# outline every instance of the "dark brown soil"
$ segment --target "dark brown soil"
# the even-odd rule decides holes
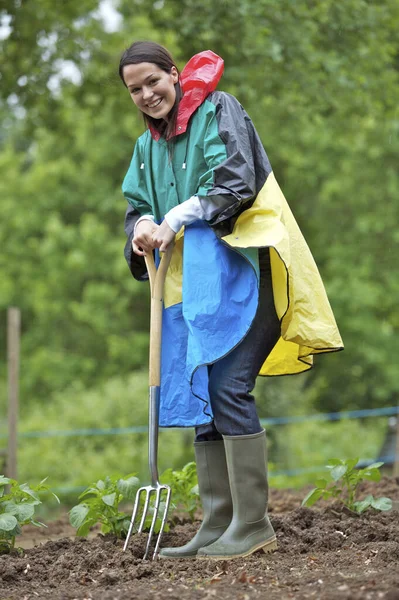
[[[146,538],[144,534],[133,537],[127,552],[122,553],[122,542],[96,534],[89,539],[70,539],[72,532],[64,522],[58,522],[49,528],[50,541],[40,544],[40,534],[36,533],[36,547],[26,549],[24,556],[0,556],[0,600],[30,600],[34,599],[71,600],[148,600],[155,598],[170,600],[214,600],[290,599],[399,600],[399,513],[396,509],[386,513],[369,512],[360,517],[354,516],[332,504],[311,508],[300,508],[300,502],[307,491],[280,490],[271,492],[270,515],[278,537],[279,549],[273,554],[256,554],[249,558],[229,561],[170,560],[142,561]],[[376,497],[384,495],[392,498],[398,507],[399,487],[397,481],[384,477],[380,483],[366,485],[363,493],[372,493]],[[182,545],[193,535],[198,524],[181,524],[163,537],[163,545]],[[31,531],[23,542],[26,547],[32,542]]]

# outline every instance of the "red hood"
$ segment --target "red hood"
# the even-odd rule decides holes
[[[184,95],[179,104],[179,111],[177,121],[177,135],[184,133],[187,128],[189,120],[192,115],[210,93],[215,90],[224,70],[224,63],[223,59],[211,51],[207,50],[193,56],[186,65],[180,75],[180,82]],[[152,126],[149,126],[152,137],[158,142],[160,135]]]

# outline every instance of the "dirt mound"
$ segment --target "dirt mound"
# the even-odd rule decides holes
[[[332,503],[310,509],[299,506],[306,492],[284,490],[271,493],[271,519],[278,538],[279,549],[271,555],[257,554],[248,558],[229,561],[191,560],[143,562],[141,558],[144,553],[146,534],[133,536],[127,552],[122,553],[122,542],[110,536],[96,535],[89,539],[72,539],[64,536],[26,550],[23,556],[0,556],[0,600],[30,600],[34,599],[71,600],[124,600],[161,598],[167,600],[221,599],[226,600],[250,600],[264,597],[270,600],[314,598],[318,599],[369,600],[380,599],[399,600],[399,512],[395,510],[387,513],[369,512],[359,517],[351,514]],[[193,537],[197,527],[197,523],[177,525],[163,539],[163,545],[179,546]],[[394,500],[399,501],[399,487],[396,481],[386,477],[378,484],[368,484],[365,493],[372,493],[376,496],[388,495]],[[58,521],[49,532],[50,536],[70,534],[70,529]]]

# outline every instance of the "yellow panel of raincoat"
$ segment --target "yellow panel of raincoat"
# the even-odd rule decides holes
[[[299,373],[312,367],[314,354],[335,351],[343,348],[343,343],[334,318],[321,277],[309,248],[298,226],[273,173],[270,173],[254,204],[240,215],[231,234],[222,239],[234,248],[269,247],[271,264],[274,299],[277,313],[281,323],[281,337],[260,370],[260,375],[279,375]]]

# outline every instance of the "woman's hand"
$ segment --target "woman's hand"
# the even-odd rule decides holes
[[[160,251],[164,252],[168,247],[170,243],[174,240],[176,234],[170,227],[165,219],[161,224],[156,231],[154,231],[152,235],[153,247],[158,247]]]
[[[138,223],[132,243],[132,247],[134,252],[139,256],[143,256],[147,253],[152,251],[156,247],[153,241],[153,235],[160,227],[151,220],[145,219]]]

